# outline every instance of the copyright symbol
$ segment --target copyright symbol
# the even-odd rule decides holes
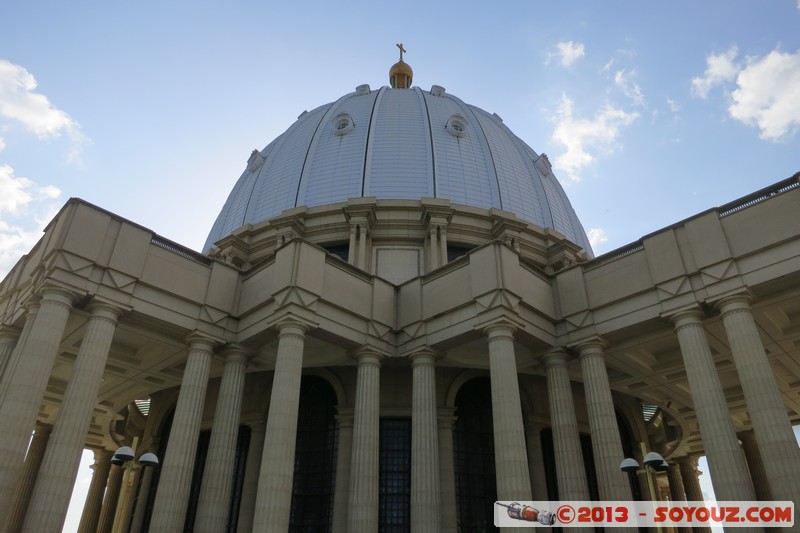
[[[575,518],[575,512],[574,508],[568,505],[562,505],[557,509],[556,514],[559,521],[563,524],[570,524]]]

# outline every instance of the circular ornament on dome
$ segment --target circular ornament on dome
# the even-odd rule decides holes
[[[347,113],[343,113],[336,116],[333,120],[334,129],[333,130],[334,134],[339,135],[344,135],[350,132],[354,127],[354,123],[351,116]]]
[[[446,124],[446,128],[448,132],[452,135],[456,137],[463,137],[466,133],[466,131],[468,124],[465,118],[457,114],[453,114],[448,120]]]

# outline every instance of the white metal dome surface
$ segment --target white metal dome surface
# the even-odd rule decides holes
[[[291,127],[259,152],[254,151],[244,172],[237,182],[212,228],[203,250],[210,250],[214,243],[247,224],[255,224],[269,219],[288,209],[303,205],[315,206],[341,202],[354,197],[376,197],[380,199],[419,199],[425,197],[445,198],[454,203],[486,208],[500,208],[538,226],[557,230],[592,255],[586,234],[562,188],[552,173],[546,157],[541,157],[508,129],[499,117],[465,103],[435,85],[431,90],[382,88],[373,92],[361,85],[356,91],[301,115]]]

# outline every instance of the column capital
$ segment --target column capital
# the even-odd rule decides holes
[[[120,317],[122,316],[125,310],[113,304],[98,300],[93,300],[87,307],[91,314],[91,318],[102,318],[111,321],[116,326]]]
[[[21,333],[20,329],[8,324],[2,324],[0,327],[0,343],[7,342],[15,342],[19,337]]]
[[[434,348],[428,346],[424,346],[406,355],[411,361],[412,367],[423,365],[435,365],[435,362],[442,357],[442,353]]]
[[[687,326],[692,326],[701,325],[703,320],[707,316],[698,306],[689,308],[680,310],[665,316],[668,319],[673,323],[675,331]]]
[[[190,349],[201,349],[205,351],[212,352],[219,345],[218,341],[197,331],[195,331],[186,337],[186,341]]]
[[[78,299],[79,295],[73,291],[59,286],[47,284],[37,289],[37,293],[41,296],[41,303],[47,301],[60,303],[71,309],[74,304]]]
[[[246,364],[252,357],[252,352],[244,346],[237,343],[230,343],[223,348],[222,353],[225,363],[232,362],[240,362]]]
[[[741,292],[735,294],[726,296],[713,302],[714,307],[719,311],[723,317],[734,312],[742,311],[747,312],[751,312],[750,305],[754,298],[747,292]]]
[[[572,356],[566,349],[559,347],[554,347],[554,348],[546,352],[539,356],[546,368],[555,368],[559,367],[566,368],[568,362]]]
[[[387,354],[377,348],[370,345],[365,345],[354,351],[352,355],[356,359],[358,366],[367,365],[373,365],[379,367],[383,358],[387,357]]]
[[[288,335],[296,336],[304,339],[307,333],[316,326],[316,325],[308,321],[293,314],[288,314],[272,322],[271,326],[275,328],[278,332],[278,336],[281,337]]]
[[[598,354],[602,356],[604,353],[605,349],[609,347],[609,343],[601,336],[595,335],[593,336],[568,345],[568,347],[574,349],[579,353],[580,357],[584,357],[593,354]]]
[[[482,326],[483,333],[487,336],[490,342],[498,338],[514,338],[514,333],[518,330],[517,326],[509,321],[503,320],[498,320],[498,321]]]

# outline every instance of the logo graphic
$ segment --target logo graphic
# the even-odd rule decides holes
[[[518,520],[530,522],[537,522],[543,525],[553,526],[557,518],[554,513],[546,511],[541,511],[533,507],[521,504],[517,502],[513,502],[509,505],[502,503],[496,501],[496,505],[506,508],[509,517]]]

